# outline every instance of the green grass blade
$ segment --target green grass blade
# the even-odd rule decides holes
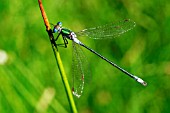
[[[52,31],[50,27],[50,25],[47,17],[45,11],[43,7],[42,2],[43,1],[39,0],[38,1],[42,15],[46,28],[46,29],[48,33],[49,37],[53,50],[57,63],[57,65],[58,65],[62,80],[67,94],[68,99],[71,109],[73,113],[77,113],[76,105],[75,104],[72,94],[72,92],[69,85],[67,77],[65,73],[61,58],[60,57],[59,50],[58,52],[57,46],[54,40],[54,35],[53,37]]]
[[[53,49],[57,63],[59,69],[62,79],[66,92],[69,100],[70,106],[71,104],[71,108],[73,112],[73,113],[77,113],[77,111],[73,97],[72,92],[70,88],[66,74],[64,69],[60,55],[60,54],[57,48],[55,48],[54,44],[53,47],[52,45]]]

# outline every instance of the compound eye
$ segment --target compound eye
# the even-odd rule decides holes
[[[58,22],[57,25],[61,27],[62,26],[62,22]]]
[[[58,31],[55,27],[53,30],[54,33],[58,32]]]

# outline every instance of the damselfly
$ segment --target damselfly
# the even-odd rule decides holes
[[[148,84],[140,78],[130,73],[111,61],[95,51],[84,44],[79,40],[77,36],[86,36],[95,39],[100,39],[113,38],[118,36],[132,29],[136,25],[135,22],[129,19],[125,19],[125,20],[114,23],[112,23],[105,25],[87,29],[85,29],[79,32],[74,32],[66,28],[63,28],[61,22],[58,22],[55,26],[54,24],[53,33],[58,33],[57,37],[56,37],[55,41],[60,37],[58,36],[62,35],[64,43],[64,47],[66,48],[68,43],[67,39],[68,39],[72,40],[73,44],[73,66],[72,64],[73,70],[72,68],[73,74],[73,86],[72,90],[74,95],[78,97],[80,97],[82,94],[84,86],[84,78],[86,75],[87,70],[88,72],[87,66],[87,62],[79,46],[81,46],[85,48],[95,54],[99,57],[118,69],[124,73],[138,82],[145,86]],[[75,82],[76,81],[78,82]]]

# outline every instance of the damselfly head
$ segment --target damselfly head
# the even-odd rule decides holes
[[[57,23],[54,27],[53,31],[54,33],[59,32],[60,32],[62,25],[62,23],[61,22],[57,22]]]

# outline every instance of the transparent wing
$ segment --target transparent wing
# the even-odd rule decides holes
[[[136,23],[135,25],[135,22],[129,19],[125,19],[125,20],[114,23],[107,24],[102,26],[95,27],[93,28],[85,29],[79,32],[77,32],[75,33],[79,36],[85,36],[95,39],[99,39],[112,38],[116,37],[130,30],[135,27]]]
[[[73,55],[72,70],[73,74],[72,72],[73,76],[73,86],[72,90],[73,94],[74,95],[79,98],[82,94],[84,89],[84,85],[86,81],[85,81],[86,79],[84,78],[90,74],[88,67],[87,59],[86,58],[80,46],[74,42],[73,43],[73,53],[72,51]]]

